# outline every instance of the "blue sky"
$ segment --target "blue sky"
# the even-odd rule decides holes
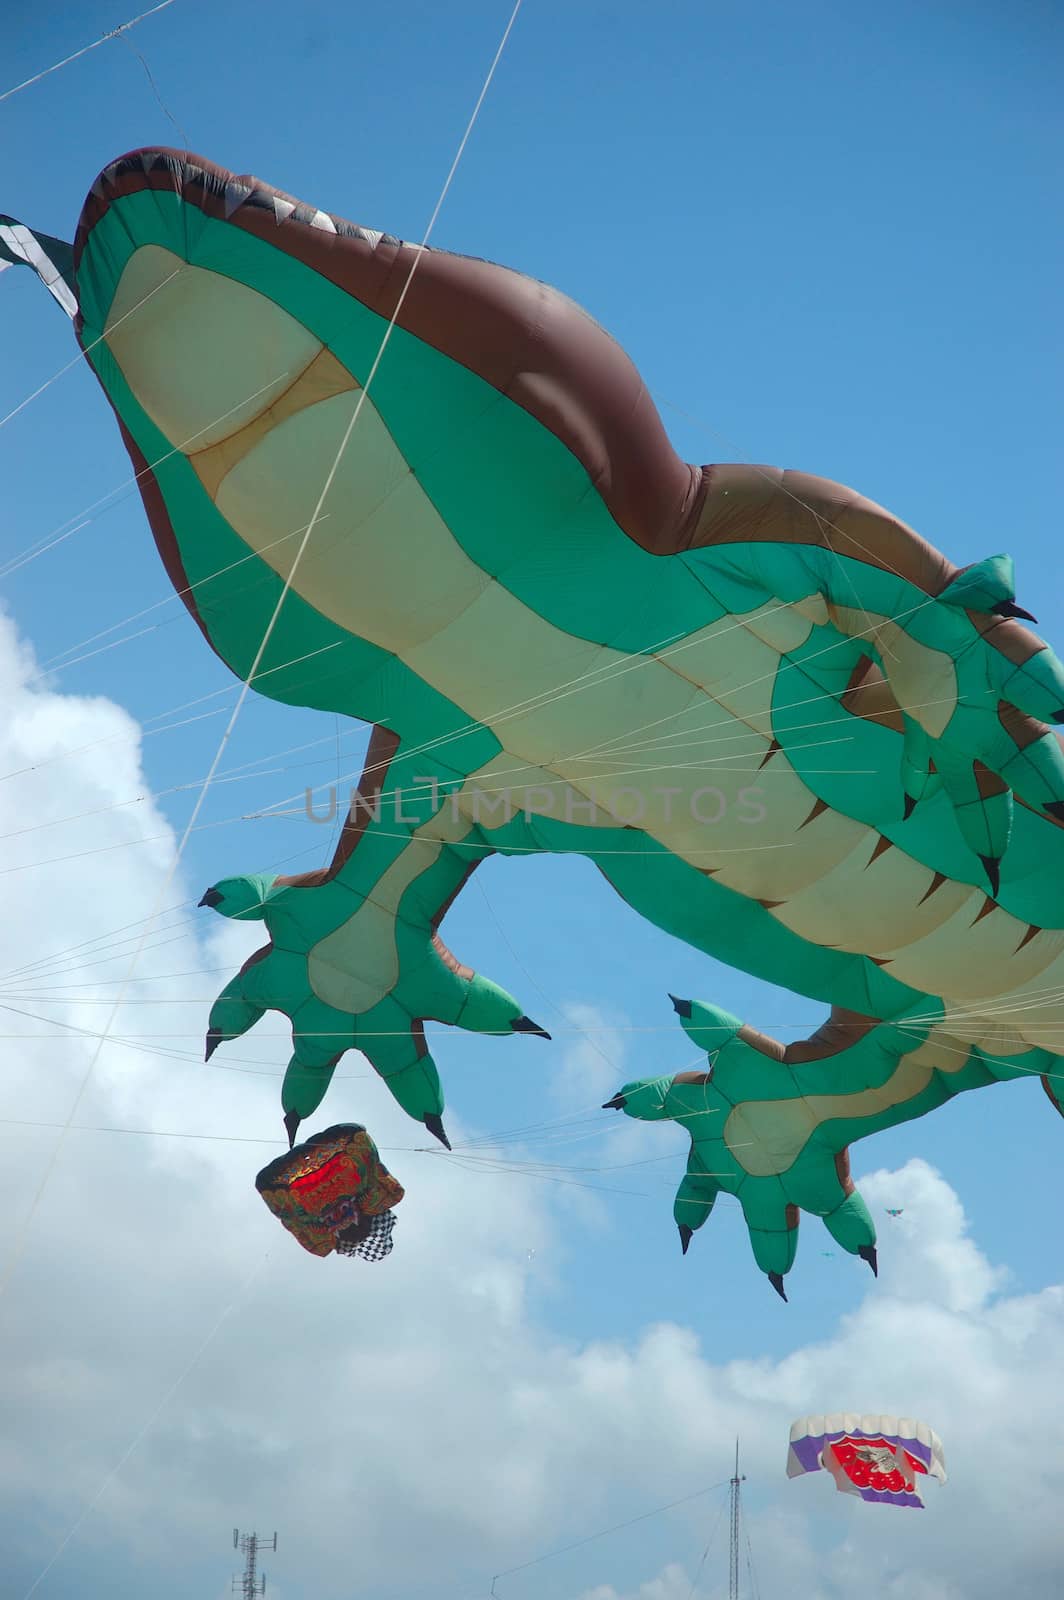
[[[1018,596],[1059,645],[1060,303],[1061,26],[1054,3],[853,4],[619,4],[526,0],[434,234],[434,244],[499,261],[559,286],[616,335],[643,371],[677,447],[690,461],[750,460],[799,468],[848,483],[895,511],[960,564],[1007,549],[1017,558]],[[146,143],[180,144],[373,228],[420,238],[506,20],[506,4],[350,6],[182,1],[0,105],[0,207],[36,227],[69,237],[94,174],[119,153]],[[690,1064],[666,994],[711,998],[782,1038],[798,1037],[821,1020],[817,1006],[724,969],[640,923],[583,861],[491,862],[447,917],[451,948],[516,993],[557,1033],[554,1047],[451,1038],[437,1052],[450,1100],[467,1130],[483,1132],[560,1119],[594,1099],[583,1026],[625,1079]],[[681,1262],[665,1175],[565,1209],[556,1190],[513,1173],[482,1180],[480,1207],[512,1205],[536,1255],[522,1281],[529,1324],[552,1347],[638,1341],[658,1321],[694,1331],[716,1372],[735,1362],[783,1363],[869,1313],[866,1275],[807,1224],[789,1307],[776,1301],[751,1263],[737,1208],[724,1206]],[[129,490],[5,584],[6,615],[42,667],[69,652],[75,662],[46,681],[60,711],[69,696],[105,697],[143,726],[142,774],[167,822],[180,833],[194,796],[163,793],[207,770],[225,719],[219,715],[155,735],[161,713],[232,685],[174,602],[94,643],[81,642],[170,595],[139,501]],[[1035,1082],[971,1097],[855,1151],[856,1175],[922,1157],[962,1199],[973,1237],[1020,1300],[1059,1280],[1059,1125]],[[359,767],[363,732],[252,699],[226,761],[289,769],[213,790],[182,866],[189,889],[296,854],[307,867],[327,856],[327,833],[298,820],[226,821],[330,776],[340,732],[343,771]],[[74,520],[130,477],[111,412],[88,372],[73,369],[0,430],[4,480],[0,557],[5,563]],[[0,416],[73,358],[71,331],[29,274],[10,273],[0,282]],[[120,22],[111,5],[46,3],[0,19],[1,92]],[[9,966],[74,942],[55,856],[77,847],[46,832],[10,844],[21,896],[41,872],[52,882]],[[87,1593],[133,1594],[132,1572],[168,1597],[170,1544],[127,1536],[118,1521],[96,1536],[86,1524]],[[271,1129],[265,1097],[248,1103],[204,1073],[154,1126]],[[43,1485],[31,1511],[41,1535],[20,1553],[18,1582],[28,1585],[65,1526]],[[619,1480],[584,1532],[671,1496]],[[206,973],[180,990],[188,1032],[198,1035],[223,973]],[[20,1270],[48,1306],[64,1293],[62,1250]],[[577,1568],[562,1597],[605,1584],[625,1595],[623,1565]],[[542,1520],[505,1566],[581,1535]],[[76,768],[55,764],[58,816],[83,810]],[[370,1083],[335,1110],[370,1120],[386,1114]],[[254,1156],[232,1145],[226,1184],[250,1186]],[[69,1105],[61,1082],[31,1114],[63,1120]],[[123,878],[121,904],[111,928],[147,910]],[[883,1253],[919,1249],[883,1216]],[[197,1546],[194,1567],[208,1594],[221,1566]],[[234,965],[234,947],[198,947],[204,967]],[[285,1511],[260,1497],[247,1515],[280,1524]],[[103,714],[81,701],[61,737]],[[388,1593],[422,1593],[396,1566]],[[41,1594],[73,1593],[68,1565]],[[286,1571],[285,1596],[302,1594],[295,1555]],[[307,1526],[287,1530],[288,1549],[311,1540]],[[777,1493],[751,1477],[753,1506]],[[240,1515],[218,1503],[219,1534]],[[642,1555],[669,1561],[668,1537]],[[323,739],[302,756],[275,753]]]

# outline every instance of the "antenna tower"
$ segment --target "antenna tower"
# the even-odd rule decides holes
[[[277,1536],[276,1531],[269,1542],[254,1532],[241,1534],[235,1527],[233,1533],[233,1547],[240,1550],[245,1558],[245,1568],[242,1576],[232,1578],[232,1590],[244,1600],[256,1600],[265,1593],[266,1583],[265,1574],[258,1574],[257,1565],[260,1551],[268,1549],[277,1551]]]
[[[729,1557],[729,1600],[739,1600],[739,1558],[741,1513],[740,1504],[740,1485],[745,1479],[745,1475],[739,1475],[739,1444],[736,1440],[735,1471],[730,1481],[730,1534]]]

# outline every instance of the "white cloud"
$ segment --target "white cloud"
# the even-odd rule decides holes
[[[969,1236],[961,1201],[922,1160],[911,1160],[898,1174],[879,1170],[861,1179],[860,1190],[877,1215],[885,1217],[881,1273],[884,1286],[895,1299],[929,1302],[957,1313],[976,1310],[1007,1283],[1007,1271],[990,1265]],[[897,1218],[886,1217],[887,1208],[902,1209]]]
[[[628,1075],[627,1059],[630,1036],[628,1019],[622,1015],[607,1016],[599,1007],[584,1003],[568,1003],[563,1009],[569,1027],[578,1031],[566,1048],[563,1069],[556,1074],[552,1086],[553,1096],[567,1108],[598,1105],[618,1091]]]
[[[670,1562],[658,1576],[640,1584],[637,1589],[622,1594],[610,1585],[597,1585],[580,1595],[579,1600],[689,1600],[692,1582],[691,1577],[682,1566]]]
[[[252,1176],[274,1146],[71,1131],[31,1228],[0,1319],[6,1410],[0,1445],[0,1545],[8,1553],[5,1595],[20,1596],[148,1420],[159,1413],[39,1593],[42,1598],[124,1593],[131,1572],[163,1600],[192,1592],[223,1593],[230,1525],[282,1529],[281,1549],[269,1564],[276,1595],[378,1593],[390,1600],[466,1600],[499,1573],[728,1476],[730,1441],[741,1436],[751,1532],[762,1592],[835,1600],[870,1591],[892,1600],[1047,1600],[1063,1567],[1058,1510],[1064,1498],[1064,1392],[1058,1382],[1064,1290],[1015,1297],[969,1235],[958,1197],[921,1161],[861,1181],[871,1203],[905,1208],[883,1239],[881,1276],[850,1315],[780,1361],[751,1354],[729,1361],[716,1348],[711,1304],[699,1331],[649,1319],[635,1337],[573,1337],[548,1326],[529,1291],[528,1251],[559,1252],[563,1214],[571,1252],[592,1248],[567,1195],[412,1150],[424,1142],[359,1058],[350,1058],[329,1098],[329,1114],[365,1119],[407,1187],[392,1258],[378,1267],[309,1258],[279,1229],[254,1193]],[[150,800],[24,838],[25,861],[92,850],[76,860],[8,876],[0,958],[4,972],[144,917],[166,871],[174,836]],[[226,1053],[227,1070],[198,1063],[198,1038],[177,1040],[189,1059],[164,1059],[108,1044],[77,1122],[275,1139],[285,1041],[270,1020]],[[144,793],[135,726],[115,707],[27,686],[28,663],[8,624],[0,624],[0,759],[6,772],[64,744],[114,739],[66,762],[67,784],[0,785],[0,832]],[[943,1436],[951,1482],[930,1487],[924,1514],[868,1506],[837,1494],[826,1475],[784,1479],[787,1430],[794,1415],[839,1408],[922,1415]],[[709,1499],[500,1580],[501,1600],[685,1600],[705,1542]],[[163,976],[231,963],[246,949],[244,932],[196,918],[144,958],[146,1007],[122,1014],[116,1033],[200,1031],[214,979]],[[3,1117],[63,1121],[95,1045],[76,1034],[9,1041],[0,1088]],[[90,949],[67,971],[7,985],[4,1002],[97,1030],[108,1009],[69,985],[114,976]],[[56,1131],[0,1124],[6,1245],[53,1151]],[[606,1042],[611,1069],[583,1054],[564,1071],[577,1107],[616,1087],[625,1034]],[[717,1289],[763,1313],[762,1282],[750,1263]],[[718,1595],[723,1545],[706,1559],[699,1600]],[[217,1332],[169,1401],[159,1405],[216,1323]],[[38,1026],[7,1011],[8,1031],[33,1034]],[[620,1119],[606,1140],[642,1135]],[[467,1130],[452,1110],[448,1125],[457,1144]]]

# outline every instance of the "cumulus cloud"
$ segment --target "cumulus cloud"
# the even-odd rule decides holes
[[[0,1442],[0,1593],[20,1600],[73,1522],[85,1521],[37,1593],[93,1599],[150,1589],[162,1599],[227,1592],[230,1526],[282,1530],[270,1590],[282,1600],[372,1593],[386,1600],[467,1600],[497,1581],[498,1600],[685,1600],[695,1579],[701,1600],[720,1594],[723,1543],[698,1566],[723,1490],[547,1561],[538,1557],[728,1477],[734,1438],[741,1437],[750,1533],[762,1591],[836,1600],[870,1590],[891,1600],[1045,1600],[1060,1579],[1064,1414],[1055,1349],[1064,1332],[1064,1290],[1015,1297],[969,1233],[960,1200],[922,1161],[861,1180],[871,1202],[902,1207],[879,1278],[845,1317],[781,1360],[759,1356],[755,1323],[740,1355],[716,1347],[711,1304],[694,1327],[647,1316],[622,1339],[589,1303],[580,1336],[530,1286],[528,1251],[581,1253],[615,1214],[576,1212],[566,1192],[514,1179],[505,1163],[551,1149],[499,1150],[503,1170],[486,1172],[430,1151],[359,1057],[345,1061],[327,1110],[366,1121],[407,1188],[392,1258],[378,1266],[311,1259],[278,1229],[252,1188],[256,1168],[277,1151],[277,1086],[288,1047],[270,1020],[204,1068],[194,1038],[216,978],[190,975],[241,959],[246,933],[174,911],[138,966],[138,1007],[121,1013],[62,1149],[0,1312],[6,1407]],[[145,917],[171,864],[175,835],[144,785],[137,726],[117,707],[42,687],[9,624],[0,624],[1,751],[6,772],[79,744],[65,791],[45,782],[0,793],[0,833],[92,810],[77,822],[22,835],[14,863],[72,857],[5,877],[10,899],[0,935],[7,1028],[2,1116],[56,1123],[67,1116],[130,949],[104,937]],[[839,1407],[924,1416],[944,1438],[951,1482],[930,1487],[924,1514],[866,1506],[839,1494],[824,1473],[789,1483],[782,1474],[791,1418]],[[9,1249],[54,1149],[58,1130],[3,1124],[2,1206]],[[560,1119],[615,1086],[626,1037],[620,1028],[600,1061],[582,1045],[563,1076],[574,1102],[552,1101]],[[737,1279],[717,1286],[763,1315],[762,1283],[746,1260]],[[455,1148],[482,1130],[450,1113]],[[620,1118],[604,1139],[645,1136]],[[178,873],[172,903],[195,899]]]

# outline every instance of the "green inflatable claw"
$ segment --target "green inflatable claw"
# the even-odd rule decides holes
[[[206,892],[200,903],[229,918],[264,920],[272,942],[255,953],[222,991],[211,1010],[206,1045],[207,1061],[219,1044],[242,1035],[270,1008],[286,1013],[293,1025],[293,1053],[282,1085],[282,1108],[291,1146],[301,1122],[320,1106],[341,1056],[351,1048],[362,1050],[404,1110],[450,1148],[442,1120],[443,1096],[437,1070],[425,1043],[423,1023],[429,1019],[488,1034],[534,1033],[549,1039],[549,1034],[526,1017],[511,994],[455,961],[430,922],[412,922],[408,907],[382,930],[379,917],[360,923],[348,888],[334,901],[331,921],[321,917],[328,904],[322,874],[309,874],[307,879],[252,875],[224,879]],[[345,952],[341,967],[331,968],[323,954],[332,941]],[[365,1008],[347,1010],[322,996],[350,999],[354,991]],[[349,976],[352,967],[362,975],[353,992]],[[391,932],[391,953],[381,948]],[[376,989],[371,981],[374,965],[378,970]],[[345,884],[342,868],[334,883]]]
[[[644,1121],[672,1120],[685,1126],[692,1140],[687,1170],[675,1197],[674,1214],[684,1254],[723,1191],[741,1203],[756,1263],[785,1300],[784,1279],[796,1259],[800,1212],[818,1216],[839,1246],[878,1271],[875,1228],[869,1210],[850,1178],[849,1146],[857,1140],[922,1115],[964,1090],[1047,1071],[1053,1059],[1045,1050],[994,1057],[954,1036],[943,1022],[916,1010],[887,1024],[851,1013],[837,1013],[810,1039],[784,1046],[711,1004],[672,999],[687,1035],[710,1056],[710,1069],[627,1083],[605,1106]]]

